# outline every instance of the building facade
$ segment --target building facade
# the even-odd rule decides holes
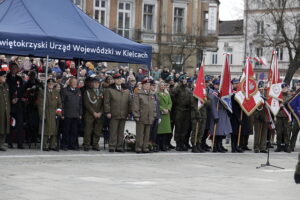
[[[293,39],[296,45],[298,43],[295,39],[299,38],[300,12],[300,1],[292,0],[245,0],[244,33],[245,31],[245,56],[255,57],[253,56],[264,57],[268,62],[266,66],[255,63],[255,68],[256,78],[262,80],[268,78],[268,68],[269,70],[273,50],[276,50],[278,56],[280,73],[283,79],[284,78],[290,63],[289,54],[287,44],[284,40],[283,32],[287,34],[286,37],[290,40],[289,44],[292,45]],[[294,76],[296,77],[300,77],[299,69]],[[282,33],[281,28],[285,29]],[[294,57],[294,50],[292,54]]]
[[[201,61],[203,56],[203,51],[216,51],[217,47],[218,34],[219,30],[218,26],[219,10],[219,0],[73,0],[75,4],[90,16],[105,26],[119,34],[129,39],[142,43],[151,45],[153,48],[153,54],[152,65],[157,66],[161,68],[166,67],[173,68],[179,71],[184,70],[192,74]]]
[[[220,21],[219,26],[219,34],[218,47],[218,51],[214,52],[205,52],[205,74],[212,75],[221,75],[223,65],[225,61],[224,53],[229,53],[229,61],[231,73],[232,78],[238,78],[242,75],[242,71],[244,66],[243,62],[244,58],[244,43],[245,39],[243,31],[243,20],[237,20],[233,21]]]

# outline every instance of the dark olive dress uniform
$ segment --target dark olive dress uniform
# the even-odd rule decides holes
[[[43,144],[43,149],[46,150],[50,149],[54,151],[57,147],[57,135],[58,129],[57,131],[58,126],[58,122],[56,113],[57,109],[61,109],[62,107],[61,98],[60,94],[57,90],[53,89],[49,89],[47,88],[46,96],[45,117],[44,131]],[[42,119],[43,111],[44,93],[45,92],[41,89],[38,96],[38,108],[40,119]]]
[[[290,139],[289,141],[291,127],[290,126],[291,122],[289,122],[289,119],[287,115],[284,111],[283,107],[282,106],[279,112],[276,117],[276,122],[277,140],[277,149],[274,151],[279,152],[282,150],[289,152],[289,147]],[[283,106],[287,103],[290,98],[290,95],[287,93],[283,93],[283,100],[282,104]]]
[[[149,152],[148,143],[149,143],[150,131],[151,126],[155,118],[156,114],[156,110],[155,99],[154,94],[150,93],[150,91],[145,91],[141,88],[134,96],[134,98],[132,108],[133,114],[135,119],[137,120],[136,125],[136,152],[139,153],[142,151],[146,153]]]
[[[266,146],[267,136],[268,126],[267,111],[265,105],[261,105],[261,106],[257,108],[255,112],[253,113],[254,121],[254,132],[255,130],[254,139],[254,151],[255,153],[262,152],[266,153]]]
[[[192,151],[196,153],[199,152],[205,152],[202,148],[203,145],[201,144],[202,138],[203,137],[206,126],[207,116],[207,107],[209,106],[210,102],[209,98],[200,108],[199,110],[198,105],[199,100],[197,98],[193,97],[193,105],[191,115],[192,123],[192,127],[191,142],[193,146],[193,147]]]
[[[170,93],[173,97],[171,98],[175,100],[174,106],[175,104],[175,132],[176,150],[180,151],[184,150],[187,151],[188,149],[185,143],[186,142],[186,138],[191,120],[192,100],[192,93],[190,89],[185,85],[181,83]]]
[[[123,151],[124,134],[124,130],[126,121],[126,119],[129,115],[131,112],[131,104],[130,91],[120,85],[120,87],[114,84],[107,88],[104,95],[104,110],[106,114],[111,114],[110,124],[109,125],[110,129],[109,142],[109,146],[110,152],[116,151]],[[117,78],[117,76],[114,77]]]
[[[0,150],[5,151],[4,147],[3,149],[3,143],[4,145],[6,135],[9,134],[10,130],[10,106],[9,89],[7,84],[5,83],[0,83]],[[2,76],[6,74],[0,71],[0,76]]]
[[[85,123],[84,132],[84,138],[83,145],[85,150],[89,150],[91,148],[91,144],[93,149],[98,151],[100,150],[99,143],[100,137],[102,133],[103,124],[103,120],[104,104],[104,100],[102,92],[98,89],[89,89],[84,92],[84,94],[83,99],[85,111],[84,118],[84,125]],[[100,118],[95,118],[93,114],[95,113],[101,113],[101,114]]]

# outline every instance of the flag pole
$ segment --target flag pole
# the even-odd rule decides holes
[[[194,142],[194,146],[196,146],[197,139],[198,135],[198,129],[199,127],[198,126],[199,124],[197,120],[196,126],[196,130]]]
[[[43,98],[44,96],[43,101],[43,107],[42,120],[41,137],[41,141],[40,150],[43,151],[44,134],[45,122],[45,115],[46,103],[47,87],[48,72],[49,66],[49,57],[47,54],[46,63],[46,71],[45,76],[44,91]]]
[[[240,139],[241,135],[242,123],[241,125],[243,118],[243,112],[241,109],[240,119],[241,123],[239,125],[238,140],[238,147],[240,144]]]
[[[216,131],[217,123],[214,124],[213,135],[212,147],[213,145],[212,150],[213,151],[214,151],[215,145],[215,141]],[[219,109],[219,102],[218,100],[217,109],[217,113]]]

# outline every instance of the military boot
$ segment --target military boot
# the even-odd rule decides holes
[[[203,149],[201,144],[199,143],[196,145],[199,152],[201,153],[205,153],[206,151]]]
[[[295,182],[295,183],[300,184],[300,174],[296,174],[296,172],[294,176]]]
[[[277,149],[276,147],[275,152],[281,152],[283,150],[281,148],[281,144],[277,144]]]
[[[197,147],[198,146],[193,145],[192,150],[193,153],[200,153]]]
[[[178,151],[183,151],[182,148],[182,146],[180,142],[176,142],[176,146],[175,150]]]
[[[285,145],[284,148],[284,152],[289,153],[291,153],[291,151],[289,147],[289,145]]]

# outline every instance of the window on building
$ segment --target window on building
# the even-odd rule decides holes
[[[278,8],[282,8],[283,6],[283,1],[281,0],[277,0],[277,4]]]
[[[118,34],[119,34],[127,38],[130,38],[130,31],[132,24],[132,18],[131,14],[133,11],[133,7],[132,3],[126,2],[119,2],[118,11]]]
[[[217,64],[218,62],[218,54],[217,53],[213,53],[212,56],[212,64]]]
[[[204,29],[203,30],[203,35],[206,36],[208,35],[208,21],[209,15],[207,11],[206,11],[202,14],[204,14],[203,19],[204,19],[203,24]]]
[[[256,56],[261,57],[263,56],[263,48],[256,48]]]
[[[107,16],[107,0],[95,0],[94,13],[94,18],[100,23],[104,25],[108,25],[106,24],[108,23],[106,18]]]
[[[144,7],[143,23],[143,27],[144,31],[153,32],[154,30],[154,16],[155,6],[153,5],[145,4]]]
[[[284,60],[283,59],[283,48],[276,48],[278,59],[280,61]]]
[[[184,22],[185,10],[186,9],[182,8],[175,7],[174,10],[173,28],[173,32],[176,34],[179,34],[184,33]]]
[[[85,1],[84,3],[85,0],[73,0],[74,4],[78,6],[81,10],[84,10],[84,5]]]
[[[264,34],[264,22],[262,21],[257,21],[257,34]]]
[[[263,0],[256,0],[256,4],[258,9],[261,9],[263,6]]]

